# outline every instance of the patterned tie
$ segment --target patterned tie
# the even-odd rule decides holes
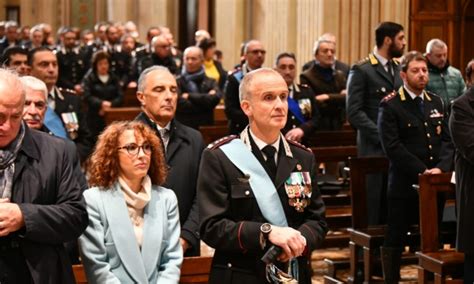
[[[417,96],[414,100],[419,109],[420,113],[424,115],[424,103],[421,97],[419,96]]]
[[[276,151],[275,147],[274,147],[270,145],[266,145],[262,150],[262,151],[266,156],[267,159],[266,159],[265,163],[271,174],[272,180],[276,177],[277,166],[275,162],[275,155]]]
[[[165,152],[166,152],[167,147],[169,140],[169,130],[165,128],[160,128],[159,131],[163,144]]]

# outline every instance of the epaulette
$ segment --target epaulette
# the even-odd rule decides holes
[[[211,143],[207,146],[207,149],[214,149],[218,148],[223,145],[228,143],[233,140],[239,138],[239,136],[237,135],[229,135],[224,137],[223,137]]]
[[[311,149],[296,141],[292,140],[286,139],[287,142],[297,147],[307,151],[311,153],[312,153],[312,150]]]
[[[368,62],[369,62],[369,57],[366,57],[364,58],[359,61],[354,64],[356,65],[362,65]]]
[[[397,96],[397,93],[395,92],[391,92],[393,93],[390,93],[383,98],[382,101],[383,102],[387,102],[391,100],[392,99]]]
[[[398,58],[394,58],[392,59],[395,64],[398,65],[400,64],[400,60]]]
[[[78,95],[76,91],[75,90],[59,87],[58,86],[58,90],[61,92],[69,93],[76,96]]]

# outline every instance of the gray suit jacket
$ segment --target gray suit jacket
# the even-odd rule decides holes
[[[176,195],[171,190],[156,186],[152,186],[151,198],[144,210],[143,242],[141,251],[137,243],[125,200],[119,184],[117,182],[112,188],[103,190],[96,187],[87,190],[83,193],[87,203],[87,210],[89,214],[89,225],[84,233],[79,239],[80,249],[85,270],[89,283],[178,283],[180,275],[180,268],[183,258],[182,250],[179,239],[180,232],[179,217]]]

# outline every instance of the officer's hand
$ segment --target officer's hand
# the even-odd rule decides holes
[[[316,95],[316,97],[315,97],[317,101],[322,103],[323,102],[324,102],[330,98],[328,94],[319,94],[321,95]]]
[[[300,232],[292,228],[288,227],[284,227],[272,226],[272,230],[269,235],[269,241],[275,245],[280,247],[283,249],[283,253],[280,256],[281,259],[287,259],[296,257],[301,256],[305,248],[306,244],[306,239],[302,236]]]
[[[303,130],[301,128],[297,127],[297,128],[292,129],[286,133],[285,137],[290,140],[301,142],[302,137],[303,139],[304,134]]]
[[[7,199],[0,199],[0,237],[5,236],[13,232],[17,231],[24,226],[24,219],[21,211],[18,205],[14,203],[12,203]]]
[[[441,169],[437,168],[434,168],[430,169],[426,169],[424,173],[425,174],[438,174],[442,173]]]

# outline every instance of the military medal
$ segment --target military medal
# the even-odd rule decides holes
[[[288,201],[290,206],[294,207],[297,212],[303,212],[305,207],[309,205],[312,192],[311,184],[311,180],[309,172],[293,172],[290,176],[285,183],[285,190],[289,199]]]
[[[75,140],[78,136],[79,124],[77,116],[75,112],[71,112],[67,113],[62,113],[61,116],[63,121],[65,125],[65,127],[71,140]]]

